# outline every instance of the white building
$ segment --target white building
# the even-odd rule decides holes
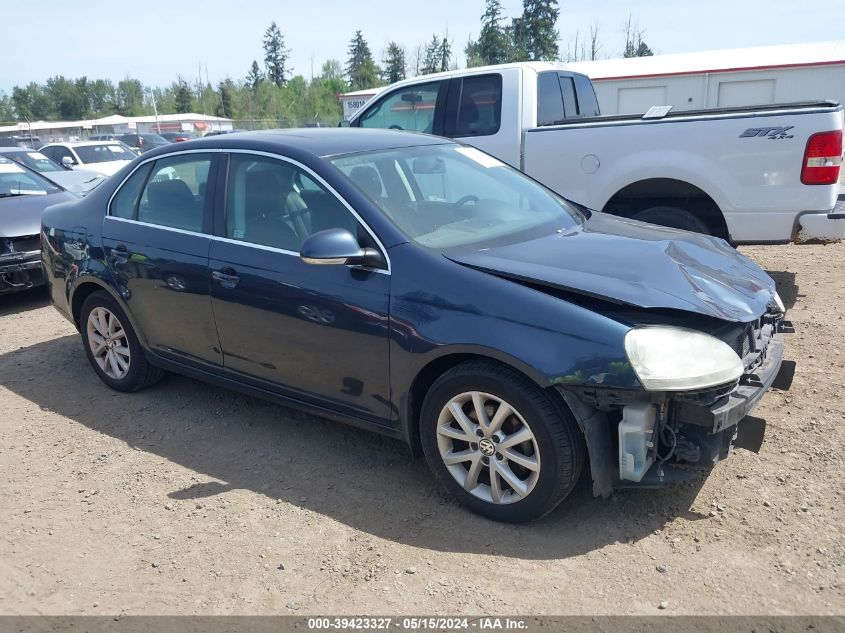
[[[607,115],[643,113],[653,105],[672,105],[674,110],[684,110],[794,102],[826,99],[845,103],[845,40],[827,42],[721,50],[636,58],[590,61],[567,64],[567,68],[587,75],[593,80],[602,113]]]
[[[30,123],[20,122],[16,125],[0,126],[0,136],[5,137],[12,136],[37,137],[41,143],[84,140],[93,135],[109,133],[155,133],[171,131],[178,132],[195,132],[201,136],[212,130],[233,130],[232,119],[194,113],[152,116],[125,117],[120,115],[113,115],[97,119],[74,121],[34,121]]]

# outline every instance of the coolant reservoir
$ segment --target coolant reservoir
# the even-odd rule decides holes
[[[650,467],[654,461],[655,449],[653,439],[656,420],[656,406],[652,404],[639,403],[625,406],[623,410],[623,418],[618,427],[619,459],[620,479],[639,482]]]

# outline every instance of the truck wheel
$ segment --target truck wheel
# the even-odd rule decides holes
[[[584,441],[576,421],[565,407],[523,376],[505,367],[481,361],[470,361],[457,366],[443,374],[428,391],[422,407],[420,426],[422,446],[427,462],[437,478],[456,499],[471,510],[494,520],[517,523],[540,518],[555,508],[570,492],[578,480],[585,457]]]
[[[712,234],[708,225],[688,211],[679,207],[665,206],[657,206],[642,210],[633,215],[632,219],[644,222],[710,235]]]

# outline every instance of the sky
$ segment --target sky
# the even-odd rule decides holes
[[[168,86],[179,74],[194,82],[201,66],[202,79],[245,78],[253,58],[262,63],[262,35],[274,19],[286,39],[295,73],[308,77],[319,72],[324,60],[334,58],[346,64],[348,44],[356,29],[361,29],[378,62],[388,41],[395,40],[404,45],[409,54],[434,34],[448,32],[456,51],[462,51],[469,35],[477,36],[484,0],[149,0],[132,3],[116,0],[0,0],[4,23],[17,25],[3,31],[4,55],[0,64],[0,90],[10,94],[13,85],[44,81],[51,76],[121,79],[129,75],[149,85]],[[562,52],[573,42],[576,33],[587,34],[592,23],[599,24],[600,57],[618,57],[623,47],[623,26],[629,11],[637,21],[654,53],[678,53],[715,49],[845,39],[845,20],[841,0],[769,0],[764,2],[736,0],[597,0],[575,3],[563,0],[558,25]],[[506,17],[520,14],[522,0],[502,0]]]

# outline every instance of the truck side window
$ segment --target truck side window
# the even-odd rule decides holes
[[[600,116],[600,112],[594,88],[589,78],[582,75],[574,75],[576,91],[581,114],[586,117]]]
[[[441,82],[437,81],[431,83],[414,85],[402,88],[388,95],[368,110],[360,117],[358,125],[364,128],[383,128],[405,130],[428,133],[432,133],[435,114],[435,107]]]
[[[553,72],[545,72],[538,75],[537,126],[543,126],[552,125],[560,121],[564,120],[565,116],[562,97],[557,73]]]
[[[502,94],[502,77],[498,74],[467,77],[463,79],[460,101],[458,106],[456,126],[453,136],[457,137],[491,135],[495,134],[499,131],[501,120]]]
[[[576,118],[581,116],[575,94],[575,86],[572,77],[567,75],[559,75],[560,86],[563,97],[564,107],[566,118]]]

